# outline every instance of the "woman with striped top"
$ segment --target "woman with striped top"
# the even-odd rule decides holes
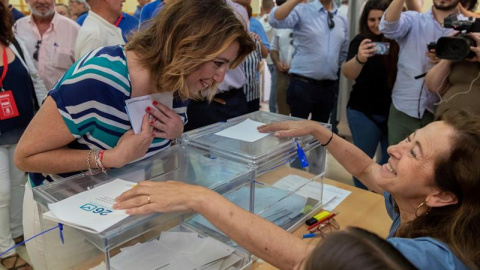
[[[221,82],[227,69],[238,66],[254,48],[251,38],[226,2],[222,0],[181,0],[165,6],[149,27],[136,34],[126,46],[101,47],[87,54],[73,65],[56,84],[19,142],[15,156],[16,165],[22,170],[30,172],[30,185],[35,186],[83,171],[121,167],[134,161],[154,154],[168,147],[171,141],[183,133],[183,124],[187,121],[186,106],[188,98],[198,96],[200,92],[216,88],[217,83]],[[43,243],[26,244],[35,269],[67,269],[89,256],[88,250],[80,253],[82,241],[74,242],[70,240],[68,245],[60,245],[45,252]],[[159,92],[174,92],[173,109],[154,101],[145,111],[140,133],[134,135],[124,106],[127,99],[153,94]],[[26,187],[24,213],[25,238],[39,232],[34,226],[38,215],[30,188]]]

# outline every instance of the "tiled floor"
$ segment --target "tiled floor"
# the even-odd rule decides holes
[[[17,248],[17,252],[24,260],[29,261],[29,259],[25,246],[24,245]],[[8,269],[0,265],[0,270],[6,270]]]

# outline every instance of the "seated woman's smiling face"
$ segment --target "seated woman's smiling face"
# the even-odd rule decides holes
[[[388,147],[388,152],[390,156],[388,162],[381,167],[375,180],[377,185],[393,195],[396,198],[402,198],[408,200],[425,200],[426,197],[437,190],[434,180],[434,174],[437,158],[449,156],[455,133],[453,128],[442,121],[438,121],[430,124],[423,128],[418,130],[410,135],[404,140],[396,145]]]

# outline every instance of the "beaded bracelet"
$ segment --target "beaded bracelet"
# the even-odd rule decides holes
[[[106,169],[107,170],[103,164],[103,158],[104,150],[95,150],[95,156],[94,154],[96,166],[102,171],[100,172],[106,173]]]

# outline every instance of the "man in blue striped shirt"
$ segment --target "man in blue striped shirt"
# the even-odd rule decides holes
[[[392,92],[392,104],[390,108],[388,124],[390,145],[396,144],[418,129],[425,126],[434,119],[435,103],[438,99],[436,94],[430,93],[424,85],[424,74],[439,61],[432,52],[428,53],[427,43],[436,42],[440,37],[451,35],[454,30],[442,27],[445,16],[458,13],[457,6],[460,0],[434,0],[432,8],[423,14],[413,11],[402,12],[403,5],[406,3],[411,5],[414,0],[394,0],[384,14],[379,26],[380,30],[387,38],[394,39],[398,44],[400,49],[397,67],[398,68],[396,80]],[[459,14],[458,18],[462,20],[466,18]]]
[[[348,48],[348,22],[346,17],[337,13],[337,5],[331,0],[316,0],[304,5],[301,0],[288,0],[284,5],[273,8],[268,19],[273,28],[293,28],[293,43],[295,50],[290,69],[291,81],[287,91],[287,102],[290,107],[292,116],[307,118],[311,112],[311,119],[322,122],[327,122],[334,106],[335,94],[338,88],[338,71],[342,62],[346,59]]]

